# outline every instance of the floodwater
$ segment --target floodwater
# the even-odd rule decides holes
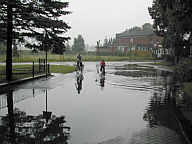
[[[129,75],[129,73],[135,73],[140,70],[126,69],[124,65],[127,64],[134,64],[134,62],[108,62],[106,68],[106,74],[104,77],[97,73],[96,62],[86,62],[82,77],[80,82],[77,81],[78,74],[76,72],[69,74],[57,74],[45,80],[45,78],[24,84],[8,90],[6,94],[1,94],[0,99],[0,113],[1,119],[0,136],[3,137],[2,126],[10,126],[13,134],[11,136],[15,135],[15,131],[21,135],[24,135],[31,138],[35,138],[35,132],[40,134],[37,137],[43,141],[56,141],[56,138],[62,135],[60,130],[52,132],[49,127],[49,134],[46,135],[47,131],[44,130],[51,122],[54,123],[53,129],[58,129],[58,127],[65,125],[65,129],[63,133],[68,142],[74,144],[93,144],[97,143],[120,144],[142,144],[146,143],[151,144],[157,143],[158,144],[168,143],[173,144],[182,144],[183,140],[179,134],[179,127],[174,116],[174,110],[172,107],[172,102],[168,96],[169,90],[169,76],[162,76],[160,70],[155,71],[153,74],[147,73],[140,75]],[[14,118],[14,113],[18,114],[21,120],[15,119],[15,126],[12,121],[5,123],[6,116],[9,112],[9,119],[11,114]],[[39,123],[45,119],[44,124],[40,130],[30,130],[36,128],[32,123]],[[43,112],[51,112],[54,118],[44,116]],[[55,122],[56,117],[63,120],[59,124]],[[13,139],[9,141],[14,141]]]

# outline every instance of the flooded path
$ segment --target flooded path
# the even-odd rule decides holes
[[[70,138],[70,143],[75,144],[93,144],[97,143],[122,144],[142,144],[147,143],[156,144],[164,143],[177,144],[182,144],[182,138],[176,133],[178,132],[177,123],[174,117],[174,113],[169,100],[166,96],[168,84],[168,78],[160,75],[157,71],[151,74],[149,72],[136,75],[131,75],[131,72],[137,73],[138,69],[126,69],[125,64],[130,64],[127,62],[115,62],[107,63],[106,71],[106,75],[103,80],[97,73],[96,64],[95,62],[86,62],[83,74],[82,86],[79,89],[76,79],[76,73],[66,74],[56,74],[48,79],[43,79],[22,85],[13,90],[13,108],[16,108],[24,112],[28,115],[36,116],[41,114],[45,111],[48,111],[57,116],[65,115],[66,125],[71,127]],[[0,97],[0,116],[3,117],[8,113],[7,104],[7,94],[2,94]]]

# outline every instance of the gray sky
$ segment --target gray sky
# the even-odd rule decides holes
[[[96,41],[98,40],[102,40],[106,37],[115,37],[115,34],[118,33],[123,32],[125,29],[130,28],[134,26],[140,26],[147,22],[153,23],[148,13],[148,7],[152,5],[152,0],[66,0],[69,1],[69,8],[73,13],[67,16],[65,16],[64,21],[67,21],[72,28],[67,34],[73,39],[69,42],[72,43],[74,38],[75,37],[79,34],[80,34],[84,37],[86,45],[87,44],[92,45],[96,45]]]

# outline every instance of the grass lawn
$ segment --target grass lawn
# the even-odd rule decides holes
[[[82,54],[82,57],[83,61],[101,61],[103,58],[106,61],[119,61],[130,60],[128,61],[134,60],[138,61],[149,60],[153,60],[153,56],[152,58],[151,54],[145,54],[141,53],[141,54],[134,55],[120,56],[100,56],[92,54]],[[13,57],[13,62],[38,62],[39,58],[44,59],[45,59],[45,53],[43,52],[34,54],[32,53],[28,53],[24,52],[26,53],[21,53],[20,56],[17,56]],[[67,54],[59,55],[48,53],[48,62],[59,62],[72,61],[76,61],[76,54]],[[5,55],[0,55],[0,62],[5,62],[6,60],[6,59]]]
[[[184,90],[184,91],[187,95],[188,96],[189,96],[192,101],[192,82],[185,82],[184,84],[183,82]]]
[[[106,61],[116,61],[133,60],[149,60],[153,59],[149,57],[129,56],[104,56],[88,55],[82,55],[82,60],[85,61],[101,61],[103,59]],[[77,60],[76,55],[66,54],[68,55],[59,55],[49,54],[48,57],[48,62],[60,62],[71,61],[75,61]],[[13,61],[16,62],[31,62],[33,61],[38,62],[38,59],[41,58],[45,58],[45,57],[41,55],[42,56],[38,55],[30,55],[26,56],[22,56],[24,57],[17,59],[19,58],[14,58]]]
[[[32,65],[13,65],[13,80],[23,79],[24,78],[28,78],[33,76],[32,73]],[[57,65],[51,65],[50,68],[50,72],[53,73],[64,73],[64,74],[73,72],[74,70],[75,72],[75,66],[71,66]],[[1,82],[5,81],[6,77],[6,68],[7,67],[0,65],[0,82]],[[39,69],[38,65],[35,65],[35,70],[36,72],[40,70]],[[35,76],[41,75],[46,73],[44,72],[39,72],[41,73],[36,73]]]
[[[51,73],[65,73],[63,74],[74,72],[76,70],[75,66],[71,66],[59,65],[51,65],[50,68]]]
[[[13,65],[13,70],[12,79],[15,80],[26,78],[32,77],[33,76],[32,71],[33,67],[32,69],[32,65]],[[5,81],[6,77],[6,67],[1,65],[0,66],[0,82]],[[43,74],[45,73],[43,72],[39,72],[39,68],[38,65],[34,65],[34,69],[35,75],[36,76]]]

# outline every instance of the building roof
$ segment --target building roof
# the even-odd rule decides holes
[[[127,30],[121,33],[116,34],[116,38],[123,37],[136,37],[145,36],[154,35],[155,33],[150,29],[146,30],[139,30],[131,31]]]

